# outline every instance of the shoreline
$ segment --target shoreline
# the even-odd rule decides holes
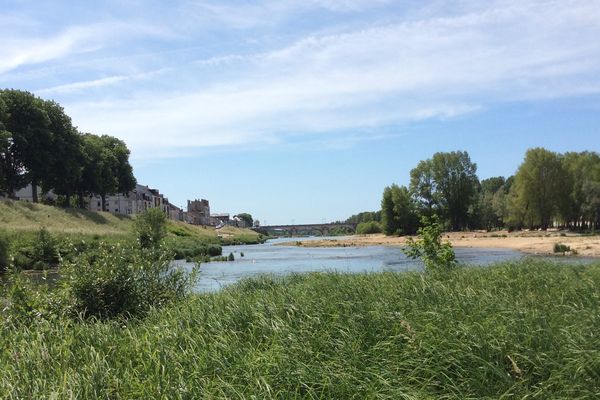
[[[600,235],[593,236],[555,231],[542,232],[538,231],[531,231],[509,232],[505,230],[492,232],[479,231],[461,232],[448,232],[443,234],[443,241],[449,241],[453,247],[472,248],[502,248],[515,250],[532,255],[559,255],[563,253],[554,253],[554,244],[564,244],[576,252],[566,252],[568,256],[600,257]],[[401,247],[405,245],[409,236],[386,236],[382,234],[371,234],[369,235],[357,235],[336,239],[308,240],[292,240],[275,244],[281,246],[318,247],[350,247],[383,246]]]

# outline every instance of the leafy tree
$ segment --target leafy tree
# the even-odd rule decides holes
[[[54,154],[49,169],[48,177],[43,183],[43,189],[46,191],[53,189],[56,194],[66,196],[66,205],[69,205],[71,196],[75,193],[78,182],[81,178],[83,159],[81,139],[80,135],[72,125],[70,117],[66,115],[63,108],[57,103],[53,101],[44,101],[43,106],[50,120],[50,129],[52,132],[52,146]]]
[[[105,147],[100,136],[89,134],[82,135],[83,143],[83,158],[84,162],[81,179],[79,184],[80,202],[82,194],[99,194],[102,200],[102,210],[106,211],[106,195],[117,192],[118,186],[118,178],[114,173],[113,166],[117,161],[115,156],[110,149]]]
[[[534,148],[527,151],[524,161],[519,168],[515,177],[515,181],[511,189],[511,198],[510,211],[514,220],[515,216],[531,228],[538,227],[544,229],[548,228],[557,214],[562,201],[569,196],[571,190],[570,179],[561,162],[559,155],[555,153],[542,148]]]
[[[25,169],[22,163],[14,156],[14,143],[12,139],[12,135],[8,131],[4,130],[1,121],[0,123],[0,194],[7,194],[10,198],[14,197],[15,191],[25,186],[26,184],[26,180]]]
[[[130,154],[124,142],[118,139],[106,135],[100,136],[85,133],[82,137],[82,151],[81,158],[83,166],[80,179],[77,185],[77,191],[79,194],[81,205],[84,194],[96,194],[100,195],[102,203],[102,210],[106,211],[106,195],[117,193],[125,193],[135,188],[136,181],[130,164],[128,160]]]
[[[504,193],[504,189],[505,181],[504,177],[493,177],[481,181],[480,190],[477,203],[474,207],[474,211],[471,216],[473,226],[477,226],[489,230],[503,226],[503,215],[499,209],[500,213],[497,212],[495,205],[498,200]]]
[[[567,172],[572,182],[572,189],[570,195],[564,199],[560,204],[560,213],[567,226],[572,227],[587,227],[588,223],[592,223],[596,222],[594,201],[595,195],[595,188],[600,181],[600,154],[593,152],[583,152],[579,153],[571,152],[567,152],[561,159],[564,168]]]
[[[27,171],[28,180],[32,185],[32,195],[34,203],[38,201],[37,190],[38,186],[47,179],[50,170],[49,166],[54,162],[54,150],[52,144],[52,133],[50,127],[50,120],[44,109],[42,101],[29,92],[14,90],[3,90],[2,97],[6,106],[5,111],[8,115],[4,123],[5,129],[11,134],[12,142],[11,149],[14,160],[19,160]]]
[[[382,233],[382,228],[381,224],[375,221],[372,221],[368,222],[362,222],[357,225],[356,232],[358,234],[369,234]]]
[[[440,201],[439,194],[435,180],[433,176],[433,168],[431,160],[423,160],[425,161],[420,161],[416,167],[410,171],[410,190],[416,200],[420,215],[430,216],[439,211],[440,205]]]
[[[247,213],[239,213],[241,214],[237,214],[237,217],[244,221],[246,227],[252,227],[254,222],[254,221],[251,214]]]
[[[350,224],[357,224],[374,221],[381,222],[381,211],[370,212],[368,211],[366,212],[362,212],[352,216],[346,219],[345,223]]]
[[[381,223],[383,230],[387,235],[398,234],[411,234],[415,233],[418,227],[418,219],[416,205],[413,200],[408,189],[394,184],[392,186],[386,187],[383,194],[381,215],[382,219]]]
[[[422,216],[421,223],[422,227],[418,231],[419,236],[417,240],[410,238],[408,239],[407,246],[403,251],[409,257],[415,259],[421,259],[424,263],[426,272],[441,273],[449,271],[457,266],[454,252],[452,246],[449,242],[442,243],[441,238],[443,230],[438,217],[435,215],[431,217]]]
[[[454,151],[435,153],[432,159],[422,161],[411,172],[411,190],[421,207],[421,213],[427,216],[435,212],[447,217],[453,230],[460,230],[468,227],[469,211],[476,201],[477,188],[479,183],[476,174],[476,164],[472,163],[467,152]]]

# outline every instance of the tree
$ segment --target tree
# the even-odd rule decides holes
[[[26,185],[26,180],[25,169],[23,165],[14,155],[14,143],[12,139],[12,135],[7,131],[3,129],[2,120],[0,115],[0,194],[6,194],[9,198],[13,198],[16,190],[20,189]]]
[[[433,168],[431,160],[423,160],[425,161],[420,161],[416,167],[410,171],[410,190],[416,200],[420,215],[430,216],[439,211],[440,203],[439,195],[433,175]]]
[[[63,108],[57,103],[53,101],[44,101],[43,106],[50,120],[50,129],[53,133],[52,138],[52,146],[54,155],[49,166],[49,172],[47,178],[43,183],[43,189],[46,191],[53,189],[55,193],[66,197],[66,204],[70,206],[70,198],[75,193],[78,181],[81,179],[83,159],[81,139],[80,135],[72,125],[70,117],[66,115]]]
[[[595,186],[600,182],[600,154],[593,152],[569,152],[564,154],[561,160],[563,167],[569,175],[572,185],[571,193],[568,197],[564,198],[560,205],[560,213],[567,226],[572,227],[580,227],[584,228],[595,221],[594,210]]]
[[[37,188],[48,176],[54,157],[54,150],[52,144],[52,133],[50,129],[50,119],[45,111],[41,100],[28,92],[16,90],[3,90],[2,95],[8,116],[4,124],[6,129],[11,135],[11,150],[14,160],[19,160],[27,171],[27,177],[32,186],[32,195],[34,203],[38,201]]]
[[[540,227],[544,230],[548,228],[558,213],[559,207],[564,198],[568,197],[571,191],[571,183],[567,173],[563,167],[559,155],[555,153],[542,148],[534,148],[527,151],[524,162],[520,166],[515,177],[515,181],[511,189],[510,212],[514,221],[515,216],[531,228]]]
[[[476,164],[472,163],[467,152],[453,151],[455,152],[443,152],[435,153],[432,159],[422,161],[411,172],[411,191],[421,206],[422,213],[427,216],[435,212],[443,215],[448,219],[453,230],[460,230],[468,227],[469,217],[469,211],[475,202],[478,184],[478,179],[476,175]]]
[[[443,230],[437,215],[430,217],[422,217],[421,222],[422,227],[418,231],[419,237],[416,241],[411,238],[408,239],[407,246],[403,251],[409,257],[415,259],[419,258],[424,262],[426,272],[435,273],[444,273],[456,267],[455,255],[452,246],[449,242],[442,243],[441,238]]]
[[[416,205],[413,200],[408,189],[394,184],[384,189],[382,204],[381,217],[383,230],[387,235],[398,234],[411,234],[415,233],[418,227],[418,219]]]
[[[254,222],[251,214],[247,213],[239,213],[241,214],[237,214],[237,217],[244,221],[246,227],[252,227]]]
[[[478,197],[478,201],[474,209],[475,211],[472,216],[472,223],[476,226],[489,230],[503,226],[503,218],[502,210],[498,213],[495,206],[504,193],[505,177],[493,177],[481,181],[480,190]]]
[[[100,136],[85,133],[82,137],[82,161],[83,166],[80,179],[77,186],[77,191],[79,195],[81,205],[84,194],[96,194],[100,195],[102,203],[102,210],[106,212],[106,195],[117,193],[125,193],[135,188],[136,181],[130,164],[128,160],[130,154],[124,142],[118,139],[106,135]]]
[[[346,219],[345,223],[350,224],[357,224],[369,222],[373,221],[377,222],[381,222],[381,211],[370,212],[368,211],[366,212],[362,212],[352,216]]]
[[[368,222],[362,222],[358,224],[356,230],[356,234],[370,234],[381,233],[382,229],[381,224],[375,221],[372,221]]]

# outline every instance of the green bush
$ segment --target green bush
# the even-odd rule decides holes
[[[208,245],[203,244],[190,247],[174,247],[172,251],[173,251],[175,259],[191,259],[204,260],[211,257],[219,256],[222,254],[222,250],[221,246],[213,244]]]
[[[234,254],[230,252],[229,256],[228,257],[228,261],[234,261],[235,259]]]
[[[153,208],[146,211],[135,219],[134,228],[140,247],[145,248],[157,247],[161,244],[162,240],[166,235],[167,216],[159,208]]]
[[[563,253],[570,252],[571,250],[570,246],[560,243],[555,243],[553,249],[554,253]]]
[[[189,273],[181,269],[172,267],[172,255],[161,249],[141,249],[131,246],[111,245],[102,245],[94,252],[82,254],[77,261],[67,263],[62,267],[63,273],[62,284],[66,298],[70,299],[69,306],[72,315],[81,315],[85,317],[94,317],[102,319],[145,315],[151,308],[160,307],[172,301],[184,298],[189,293],[196,281],[197,269]]]
[[[455,253],[450,242],[442,243],[441,238],[443,231],[442,227],[436,214],[429,218],[424,216],[421,220],[421,226],[418,230],[419,237],[416,241],[411,238],[408,239],[407,246],[403,251],[409,257],[415,259],[419,258],[424,262],[426,272],[446,272],[456,267]]]
[[[375,221],[369,221],[371,222],[367,222],[359,223],[356,229],[356,233],[359,234],[369,234],[382,233],[383,231],[381,224]]]

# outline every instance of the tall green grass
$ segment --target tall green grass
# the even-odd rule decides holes
[[[579,266],[529,260],[486,268],[460,268],[441,277],[421,273],[348,275],[335,273],[296,275],[284,279],[269,277],[245,280],[218,293],[194,295],[190,300],[153,312],[142,320],[94,322],[40,320],[28,326],[6,323],[0,324],[0,398],[272,398],[393,399],[558,398],[579,399],[600,397],[600,265]]]

